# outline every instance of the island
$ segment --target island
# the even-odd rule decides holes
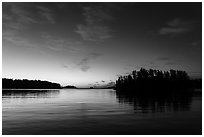
[[[119,76],[116,82],[116,86],[115,88],[117,92],[130,93],[140,93],[149,95],[158,93],[161,94],[166,94],[172,92],[178,93],[179,92],[184,92],[193,91],[190,89],[200,89],[202,86],[202,80],[200,79],[192,79],[191,80],[186,71],[176,70],[170,69],[170,71],[166,71],[156,70],[151,69],[147,70],[143,68],[140,68],[142,69],[135,71],[137,70],[132,71],[130,74],[123,76]]]
[[[61,88],[70,89],[76,89],[77,87],[70,85],[68,85]]]

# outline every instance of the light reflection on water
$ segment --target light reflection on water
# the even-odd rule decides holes
[[[62,89],[58,90],[6,90],[2,92],[3,102],[3,134],[201,134],[202,121],[201,106],[201,96],[180,96],[157,98],[137,97],[139,96],[119,94],[112,90],[108,89]]]

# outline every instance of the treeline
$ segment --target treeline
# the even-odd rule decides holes
[[[188,75],[185,71],[175,70],[171,69],[170,71],[166,71],[156,70],[151,69],[147,70],[143,68],[142,68],[138,71],[134,70],[131,74],[124,76],[120,76],[116,82],[116,90],[119,91],[135,91],[137,90],[138,92],[144,90],[148,90],[150,93],[153,89],[154,91],[167,90],[177,89],[176,90],[182,89],[197,88],[201,87],[202,82],[201,81],[190,80],[189,76]]]
[[[3,78],[2,81],[2,88],[5,89],[60,89],[61,87],[61,85],[57,83],[48,82],[48,81],[35,80],[31,80],[23,79],[24,80],[16,79],[11,79]]]

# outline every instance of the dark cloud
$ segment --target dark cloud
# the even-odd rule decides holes
[[[100,81],[104,83],[105,81],[104,80]]]
[[[90,68],[90,66],[88,64],[89,59],[87,58],[82,59],[77,65],[78,66],[79,66],[82,71],[85,72],[89,70]]]
[[[83,65],[81,68],[81,70],[85,72],[89,70],[90,68],[91,67],[87,65]]]
[[[69,68],[67,65],[63,64],[62,67],[65,68]]]
[[[89,64],[90,60],[95,59],[101,56],[102,56],[102,54],[96,53],[92,52],[94,53],[91,53],[86,57],[81,60],[77,65],[79,68],[80,66],[80,69],[84,72],[88,71],[91,67],[90,66]]]
[[[193,30],[195,23],[195,21],[185,21],[177,18],[169,22],[167,22],[166,27],[162,27],[159,32],[162,35],[176,35],[188,32]]]

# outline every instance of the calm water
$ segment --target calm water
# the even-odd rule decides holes
[[[157,98],[140,97],[116,94],[115,90],[107,89],[62,89],[60,90],[3,90],[3,114],[2,112],[3,118],[3,134],[49,134],[93,134],[97,135],[104,134],[115,134],[117,135],[124,134],[201,134],[202,124],[202,99],[200,94],[195,94],[191,96],[177,96]]]

